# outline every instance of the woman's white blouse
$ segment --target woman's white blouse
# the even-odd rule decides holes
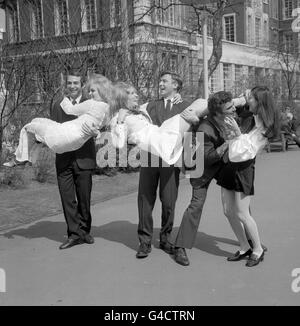
[[[113,146],[119,148],[123,148],[126,143],[136,144],[137,140],[134,134],[152,123],[152,121],[146,110],[145,106],[141,106],[140,109],[144,114],[129,115],[125,119],[124,123],[118,123],[118,113],[113,117],[110,123],[111,129],[112,142]]]
[[[255,120],[255,126],[249,133],[241,135],[232,140],[229,140],[229,160],[232,162],[243,162],[255,158],[258,153],[265,147],[267,143],[267,139],[264,135],[265,131],[266,131],[261,120],[256,116],[254,116]]]
[[[86,114],[87,114],[94,118],[96,126],[99,127],[101,126],[107,113],[109,109],[109,107],[107,103],[100,101],[96,101],[92,99],[87,100],[81,103],[74,105],[73,105],[69,99],[65,97],[61,103],[60,104],[61,107],[66,114],[69,114],[79,116]]]

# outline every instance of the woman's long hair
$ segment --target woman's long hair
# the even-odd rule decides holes
[[[265,136],[268,138],[276,138],[278,135],[280,129],[279,124],[279,112],[274,102],[273,97],[268,87],[264,86],[257,86],[250,90],[257,103],[257,116],[261,119],[266,130]]]
[[[114,95],[116,102],[116,109],[117,111],[122,108],[124,109],[128,109],[128,90],[133,87],[129,83],[121,82],[116,82],[114,85]]]
[[[91,85],[94,85],[98,93],[104,102],[106,102],[109,106],[110,117],[112,117],[116,111],[118,106],[117,103],[116,97],[113,84],[109,79],[104,76],[100,74],[94,74],[89,77],[89,78],[86,86],[88,91],[90,89]]]

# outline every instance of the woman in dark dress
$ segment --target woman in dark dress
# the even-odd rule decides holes
[[[233,118],[226,118],[226,125],[234,133],[234,137],[229,141],[229,161],[220,172],[217,183],[222,187],[221,193],[224,213],[228,219],[233,230],[240,243],[240,250],[233,257],[228,257],[227,261],[238,261],[248,256],[248,260],[246,266],[251,267],[260,263],[264,258],[264,251],[261,244],[257,225],[250,212],[250,205],[251,199],[254,194],[255,160],[257,153],[264,148],[267,143],[268,138],[276,135],[279,129],[279,114],[275,107],[271,93],[267,87],[256,87],[251,90],[247,97],[249,109],[253,114],[251,119],[251,123],[247,123],[246,130],[241,123],[241,129]],[[253,244],[253,249],[251,248],[247,239],[245,230]]]

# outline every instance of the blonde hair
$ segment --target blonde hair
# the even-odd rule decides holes
[[[111,81],[109,79],[102,75],[98,74],[94,74],[89,77],[86,86],[88,93],[92,84],[96,89],[99,95],[102,99],[102,100],[108,104],[110,109],[109,108],[110,116],[114,115],[114,110],[115,104],[113,92],[113,85]]]
[[[134,89],[134,90],[137,94],[137,91],[134,85],[129,82],[118,82],[114,85],[120,90],[120,92],[126,93],[126,108],[132,111],[136,111],[135,108],[129,108],[128,105],[128,92],[130,89]]]
[[[125,108],[129,109],[128,108],[128,92],[127,92],[130,88],[134,88],[135,90],[134,86],[128,83],[122,82],[117,82],[114,84],[114,88],[115,98],[117,103],[118,109]]]

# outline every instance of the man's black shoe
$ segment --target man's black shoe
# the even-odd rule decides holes
[[[160,242],[159,248],[166,252],[168,254],[174,254],[174,246],[168,242]]]
[[[84,238],[84,242],[88,244],[94,244],[95,240],[94,239],[90,234],[86,234]]]
[[[180,247],[176,248],[175,249],[175,254],[174,258],[177,263],[184,266],[188,266],[190,263],[185,250],[184,248],[178,248]]]
[[[84,242],[81,238],[75,239],[69,238],[67,241],[62,244],[59,248],[61,250],[70,248],[77,245],[83,244]]]
[[[141,243],[137,252],[136,257],[136,258],[140,259],[145,258],[148,256],[151,251],[151,244],[143,243]]]

